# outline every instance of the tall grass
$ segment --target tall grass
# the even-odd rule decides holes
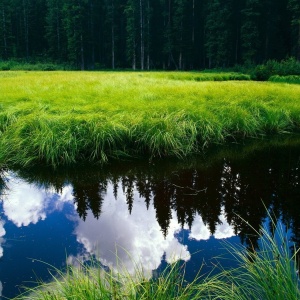
[[[189,80],[179,80],[169,79],[170,73],[92,72],[0,72],[0,161],[8,164],[29,165],[44,163],[54,166],[72,164],[80,161],[105,162],[113,158],[142,156],[155,157],[173,156],[182,157],[196,153],[213,144],[221,144],[230,139],[237,139],[247,137],[260,137],[268,134],[292,132],[300,129],[300,105],[299,101],[300,87],[296,85],[288,86],[272,83],[263,83],[242,81],[218,82],[197,82]]]
[[[227,248],[238,263],[239,267],[227,270],[223,269],[218,275],[201,275],[200,269],[196,277],[191,283],[184,280],[185,266],[178,262],[170,265],[162,272],[158,276],[150,277],[146,275],[143,267],[133,261],[135,268],[135,273],[131,274],[125,269],[118,273],[105,270],[94,261],[89,264],[79,263],[79,266],[69,266],[65,272],[55,269],[52,273],[52,282],[42,284],[36,288],[30,289],[15,299],[55,300],[60,299],[142,299],[217,299],[230,300],[234,299],[241,300],[257,299],[276,300],[288,299],[295,300],[300,298],[297,255],[299,250],[291,251],[285,230],[271,218],[272,226],[272,232],[262,226],[260,233],[253,229],[253,233],[261,235],[260,249],[247,249],[243,246],[238,247],[227,244]]]
[[[52,281],[48,283],[41,283],[37,288],[29,288],[22,294],[15,299],[23,300],[28,299],[35,300],[49,300],[74,299],[78,300],[119,299],[130,299],[134,300],[138,299],[145,300],[155,299],[159,300],[176,299],[180,300],[197,299],[215,299],[209,295],[216,287],[224,284],[217,279],[204,279],[201,284],[197,284],[198,277],[192,282],[186,282],[184,278],[184,269],[179,263],[175,263],[167,267],[156,277],[148,276],[142,266],[135,264],[135,273],[131,274],[125,269],[119,273],[106,270],[94,261],[89,264],[80,263],[76,266],[69,266],[66,271],[61,271],[57,269],[50,271],[52,277]]]
[[[299,266],[297,257],[300,249],[293,249],[288,239],[288,234],[281,223],[276,224],[275,220],[271,218],[271,226],[273,233],[270,233],[270,228],[262,227],[259,233],[253,229],[253,234],[261,235],[260,250],[253,249],[249,251],[242,247],[240,249],[227,245],[229,250],[233,255],[234,259],[239,262],[240,267],[229,271],[224,270],[218,278],[227,282],[232,286],[231,290],[225,288],[223,296],[219,299],[264,299],[268,300],[295,299],[300,299],[300,283],[298,273]]]
[[[300,75],[294,75],[284,76],[274,75],[269,78],[269,81],[276,82],[289,83],[296,84],[300,84]]]
[[[202,81],[230,81],[234,80],[239,81],[246,81],[251,79],[251,75],[238,72],[228,72],[212,70],[204,70],[206,71],[198,72],[194,71],[194,72],[153,72],[150,73],[150,77],[153,77],[154,74],[156,78],[158,78],[176,80],[184,80],[201,82]]]

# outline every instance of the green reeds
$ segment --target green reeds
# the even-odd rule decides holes
[[[3,77],[0,83],[1,94],[0,99],[0,163],[25,166],[43,163],[55,166],[72,164],[84,161],[98,162],[102,163],[114,158],[129,157],[157,157],[172,156],[181,157],[200,152],[205,148],[213,144],[221,144],[228,140],[249,137],[259,137],[269,134],[298,131],[300,127],[300,85],[287,86],[282,84],[235,81],[221,82],[198,82],[187,80],[177,80],[169,79],[170,74],[166,72],[149,73],[113,72],[8,72],[11,76]]]
[[[137,300],[135,299],[146,300],[155,299],[159,300],[176,299],[180,300],[199,299],[215,299],[209,295],[214,288],[224,285],[216,279],[203,280],[201,284],[197,284],[198,276],[193,282],[187,283],[184,278],[184,267],[180,267],[180,263],[175,263],[169,266],[156,278],[152,278],[146,274],[142,266],[134,263],[135,267],[135,273],[131,274],[125,269],[120,273],[104,270],[97,262],[93,261],[87,265],[79,262],[77,266],[68,266],[65,272],[55,269],[51,271],[52,281],[48,283],[42,283],[36,288],[27,288],[25,292],[14,300],[24,300],[28,299],[35,300],[59,300],[66,299],[87,300],[110,299]]]
[[[252,228],[254,234],[260,236],[260,240],[259,249],[247,249],[244,247],[237,248],[227,244],[227,249],[231,252],[233,257],[239,264],[238,268],[231,270],[224,270],[217,276],[222,282],[227,282],[228,285],[219,299],[241,299],[245,300],[252,299],[280,300],[285,299],[289,299],[293,300],[300,299],[300,289],[298,271],[299,266],[297,257],[300,249],[295,249],[288,240],[288,236],[286,231],[281,223],[276,224],[276,221],[269,216],[271,224],[271,234],[269,229],[262,227],[259,233]]]

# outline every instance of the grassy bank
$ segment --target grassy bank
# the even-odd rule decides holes
[[[43,283],[38,287],[30,290],[16,299],[22,300],[29,299],[43,300],[74,299],[90,300],[99,299],[166,299],[184,299],[188,300],[199,299],[247,300],[252,299],[277,300],[293,300],[300,299],[299,280],[297,270],[297,251],[291,252],[286,233],[282,226],[272,223],[274,235],[270,234],[268,229],[262,228],[260,232],[253,232],[261,236],[260,250],[249,250],[242,246],[238,249],[227,244],[227,248],[239,265],[236,269],[221,270],[217,275],[203,275],[200,270],[193,282],[186,282],[184,278],[184,267],[177,263],[170,265],[155,278],[145,275],[143,267],[135,263],[135,274],[130,274],[125,270],[119,273],[104,270],[94,261],[88,265],[81,263],[77,266],[69,266],[65,272],[56,269],[52,271],[53,282]]]
[[[185,79],[194,76],[205,76],[207,74],[150,72],[148,73],[116,72],[14,72],[0,72],[0,162],[12,165],[31,165],[43,162],[55,166],[83,161],[104,162],[111,158],[148,156],[149,157],[174,156],[181,157],[201,151],[209,145],[223,143],[227,140],[296,131],[300,129],[300,86],[267,82],[236,81],[216,82]]]

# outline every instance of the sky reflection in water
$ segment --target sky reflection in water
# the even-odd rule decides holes
[[[18,295],[18,285],[31,285],[25,281],[36,281],[36,276],[45,280],[49,279],[48,267],[39,260],[61,268],[67,263],[76,263],[76,259],[84,259],[93,254],[104,265],[117,269],[116,250],[120,259],[129,272],[133,272],[132,258],[142,263],[147,272],[159,267],[162,261],[168,263],[180,259],[187,261],[188,277],[195,273],[204,261],[208,261],[214,257],[220,255],[221,241],[228,238],[233,244],[241,241],[247,245],[257,245],[257,240],[248,238],[249,228],[236,214],[241,216],[256,228],[266,221],[267,213],[264,206],[274,210],[277,216],[292,229],[292,239],[299,244],[299,173],[299,148],[290,150],[288,157],[286,149],[275,152],[258,153],[244,160],[222,159],[215,164],[204,168],[166,168],[160,166],[156,169],[138,168],[134,171],[129,167],[114,173],[100,171],[96,176],[90,173],[56,176],[36,176],[8,171],[3,175],[6,187],[2,187],[2,204],[0,204],[0,293],[8,297]],[[162,170],[158,175],[157,169]]]
[[[118,256],[128,271],[132,273],[134,267],[128,253],[136,260],[142,263],[147,272],[155,269],[160,265],[163,255],[168,263],[181,259],[187,261],[191,258],[191,254],[187,247],[180,242],[176,236],[182,229],[177,219],[175,211],[172,209],[172,215],[167,235],[164,235],[156,219],[155,207],[151,204],[148,209],[136,190],[134,194],[134,205],[130,215],[125,195],[122,191],[121,184],[119,184],[117,201],[114,196],[113,184],[108,185],[107,191],[100,218],[96,219],[90,210],[84,222],[78,215],[71,185],[65,186],[59,194],[53,190],[40,188],[17,177],[11,171],[7,176],[7,187],[3,201],[3,212],[0,224],[0,254],[5,261],[6,252],[17,245],[10,241],[17,230],[32,225],[39,226],[40,222],[47,223],[47,218],[56,211],[65,214],[66,218],[72,222],[72,234],[76,236],[76,241],[83,246],[78,253],[72,249],[73,254],[69,254],[68,261],[73,262],[90,254],[95,255],[104,265],[117,269],[116,252],[118,248]],[[204,225],[202,218],[197,214],[187,239],[202,240],[208,240],[211,235],[208,227]],[[226,222],[223,212],[220,217],[222,223],[217,226],[215,238],[227,238],[234,235],[233,228]],[[5,224],[10,222],[16,225],[10,230],[5,231]],[[10,246],[5,249],[5,237]],[[32,259],[43,259],[43,257],[32,257]],[[10,282],[5,282],[4,286],[10,286]],[[18,255],[22,256],[22,249]],[[0,274],[6,271],[1,269]],[[18,269],[23,267],[19,264]],[[44,232],[45,237],[48,232]]]

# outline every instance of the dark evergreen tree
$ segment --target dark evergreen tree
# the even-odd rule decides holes
[[[4,0],[0,1],[0,40],[1,38],[0,47],[0,57],[5,60],[9,58],[12,54],[12,45],[13,47],[12,41],[13,43],[12,30],[11,32],[12,26],[11,14],[13,9],[12,2],[9,0]]]
[[[117,40],[116,33],[116,8],[117,4],[116,1],[118,0],[104,0],[105,21],[105,25],[109,28],[108,33],[109,31],[108,38],[109,42],[107,43],[109,46],[108,52],[110,53],[111,59],[111,63],[110,65],[112,69],[115,69],[116,65],[116,38]]]
[[[174,22],[173,26],[174,30],[174,37],[175,41],[174,44],[178,57],[177,61],[178,61],[177,65],[179,70],[183,69],[184,62],[184,58],[183,58],[185,50],[185,41],[184,34],[185,36],[184,24],[184,20],[185,10],[187,2],[187,0],[174,0]]]
[[[70,62],[76,66],[80,67],[81,71],[85,69],[85,46],[86,31],[84,26],[86,22],[87,2],[89,0],[75,0],[77,1],[69,0],[65,0],[63,8],[63,20],[64,28],[66,33],[67,47],[67,55]]]
[[[232,3],[227,0],[212,0],[207,2],[207,14],[205,27],[206,35],[206,41],[205,45],[206,49],[206,54],[209,62],[208,65],[209,68],[214,67],[225,67],[229,65],[230,52],[232,54],[232,49],[230,41],[232,32],[231,28],[230,19],[232,9],[230,5]]]
[[[293,29],[293,54],[300,62],[300,4],[299,0],[289,0],[288,7],[291,12],[292,16],[291,24]]]
[[[241,34],[242,50],[242,54],[243,62],[247,64],[254,64],[257,59],[257,54],[259,50],[260,43],[259,30],[259,23],[260,11],[261,9],[259,0],[246,0],[246,4],[245,7],[242,11],[242,19]]]
[[[137,67],[137,43],[138,35],[137,37],[138,31],[138,5],[137,0],[128,0],[127,3],[125,10],[126,18],[126,26],[127,36],[126,40],[127,52],[127,59],[130,64],[131,62],[131,66],[134,71]]]
[[[47,3],[46,20],[46,38],[48,45],[47,54],[54,60],[63,61],[61,60],[66,59],[66,48],[65,37],[63,29],[62,18],[62,14],[63,2],[59,0],[47,0],[46,5]]]
[[[67,62],[79,69],[107,68],[160,69],[183,69],[225,67],[240,63],[248,63],[257,64],[272,59],[280,60],[292,55],[300,60],[300,5],[298,0],[207,0],[201,1],[191,0],[0,0],[0,59],[14,58],[35,61],[45,60],[62,63]]]

